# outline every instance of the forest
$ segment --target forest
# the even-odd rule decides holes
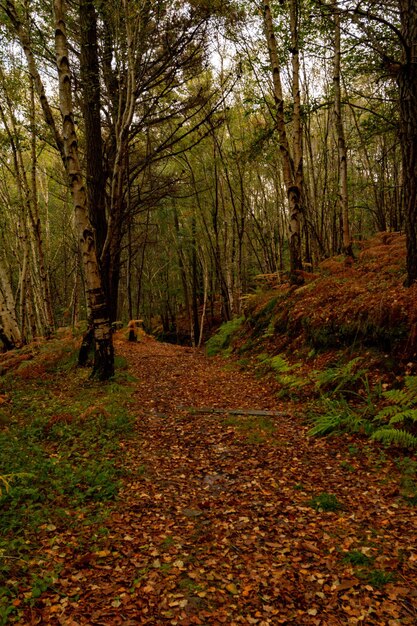
[[[411,0],[0,0],[0,624],[81,626],[91,624],[336,626],[346,624],[401,626],[417,624],[417,140],[417,5]]]
[[[415,218],[416,141],[415,12],[413,2],[347,2],[291,1],[272,4],[252,2],[109,2],[49,3],[28,1],[2,3],[1,116],[1,340],[5,349],[51,334],[57,328],[87,320],[97,342],[96,374],[103,379],[112,374],[110,329],[113,322],[142,318],[146,328],[170,339],[200,346],[212,327],[241,314],[242,298],[266,279],[302,284],[304,271],[313,271],[321,260],[341,253],[353,258],[352,244],[380,231],[405,231],[407,239],[407,284],[412,285],[417,273]]]

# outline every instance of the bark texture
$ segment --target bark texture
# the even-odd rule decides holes
[[[290,0],[290,20],[292,47],[292,85],[294,112],[293,117],[293,148],[291,153],[290,143],[287,132],[284,111],[283,93],[280,74],[281,69],[279,59],[270,2],[263,2],[263,8],[264,28],[268,46],[269,55],[272,71],[275,107],[276,123],[278,134],[284,181],[287,193],[289,215],[290,281],[294,284],[303,284],[303,278],[300,272],[303,268],[302,263],[301,239],[302,201],[303,197],[302,188],[302,147],[301,114],[299,78],[298,23],[297,0]]]
[[[333,6],[334,34],[334,61],[333,68],[334,106],[335,128],[337,137],[338,153],[339,196],[339,202],[342,219],[342,252],[348,257],[353,257],[349,218],[347,155],[345,136],[342,114],[341,93],[341,38],[340,11],[335,0]]]
[[[62,0],[54,0],[54,7],[56,24],[55,37],[56,60],[59,79],[59,96],[63,127],[63,137],[65,153],[65,164],[70,186],[74,207],[74,217],[76,230],[78,235],[84,269],[88,301],[91,308],[91,317],[94,329],[95,349],[93,376],[101,380],[106,380],[114,374],[114,359],[111,328],[104,291],[102,286],[95,245],[94,233],[88,216],[87,197],[79,161],[77,137],[73,117],[71,81],[71,75],[68,57],[68,49]]]
[[[403,167],[404,200],[405,218],[405,227],[407,239],[407,259],[406,263],[407,271],[406,286],[410,286],[417,281],[417,3],[413,0],[399,0],[401,24],[401,31],[403,39],[403,60],[397,78],[399,89],[402,157]]]

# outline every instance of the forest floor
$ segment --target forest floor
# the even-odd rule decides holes
[[[336,438],[308,438],[308,427],[300,405],[277,400],[277,386],[238,369],[230,359],[206,357],[200,350],[158,343],[149,337],[135,345],[118,336],[115,351],[127,360],[133,388],[129,407],[136,417],[133,434],[120,442],[116,460],[124,469],[123,486],[104,519],[83,523],[82,514],[72,528],[43,524],[38,530],[38,554],[45,572],[55,572],[54,577],[36,592],[24,585],[14,601],[20,616],[13,624],[50,624],[66,626],[152,624],[191,625],[286,624],[320,626],[355,624],[396,626],[417,624],[417,508],[408,505],[399,495],[400,472],[394,458],[377,445],[350,435]],[[272,411],[277,415],[258,415],[197,412],[202,407]]]

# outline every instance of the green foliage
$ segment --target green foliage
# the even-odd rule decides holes
[[[353,550],[346,553],[343,558],[343,562],[350,564],[354,566],[364,566],[372,564],[374,559],[357,550]]]
[[[311,347],[317,350],[325,350],[356,346],[374,346],[385,351],[390,351],[394,345],[406,338],[408,333],[406,324],[394,324],[380,325],[369,319],[354,319],[344,324],[338,323],[332,320],[328,322],[312,323],[311,319],[307,317],[302,319],[302,324],[305,334],[306,340]]]
[[[378,589],[395,580],[394,575],[391,573],[383,570],[375,569],[368,572],[361,572],[362,577],[365,578],[368,583],[373,587]]]
[[[213,356],[225,350],[229,347],[233,334],[239,330],[244,322],[244,317],[239,317],[223,324],[213,336],[206,342],[206,352],[208,356]]]
[[[343,394],[355,388],[358,382],[362,381],[365,374],[366,374],[366,370],[358,368],[359,363],[362,361],[362,357],[357,357],[344,364],[327,369],[317,374],[316,375],[316,388],[320,391],[325,391],[330,395],[334,395]]]
[[[8,493],[10,489],[10,485],[11,475],[0,475],[0,498],[3,494],[3,490],[7,493]]]
[[[353,410],[344,398],[336,399],[324,397],[313,407],[312,418],[314,425],[307,433],[311,436],[325,436],[332,433],[343,432],[362,432],[369,434],[372,430],[372,424],[367,417],[358,410]]]
[[[266,353],[262,353],[257,357],[263,370],[272,370],[275,374],[275,378],[282,387],[279,395],[282,397],[287,395],[291,395],[294,391],[302,389],[308,382],[307,378],[303,378],[293,373],[293,372],[300,367],[299,363],[291,365],[283,355],[279,354],[272,357]]]
[[[407,448],[417,448],[417,405],[417,376],[406,376],[403,389],[395,389],[384,392],[383,396],[389,403],[375,416],[375,421],[379,426],[375,431],[372,436],[375,440],[381,441],[387,445],[395,445]]]
[[[272,439],[275,429],[274,421],[268,416],[236,416],[232,415],[224,420],[225,425],[234,427],[239,431],[245,434],[245,442],[254,445],[264,443]]]
[[[278,330],[284,332],[286,329],[287,313],[282,311],[278,313],[276,311],[278,302],[281,301],[284,307],[288,303],[283,301],[284,296],[273,296],[260,308],[252,312],[251,317],[249,317],[248,321],[252,329],[252,337],[258,337],[262,339],[273,337]]]
[[[51,371],[43,378],[21,379],[17,376],[2,377],[2,388],[13,400],[1,409],[7,413],[8,428],[0,431],[0,474],[1,478],[0,507],[0,575],[10,576],[17,566],[20,578],[26,570],[26,562],[37,548],[39,528],[71,527],[81,514],[83,520],[92,522],[104,513],[103,504],[116,499],[120,488],[122,475],[118,460],[121,440],[129,437],[133,429],[133,419],[127,411],[126,405],[132,391],[128,385],[113,382],[99,385],[86,380],[87,372],[62,368],[62,362],[55,361],[55,372]],[[0,624],[6,623],[15,610],[11,602],[14,597],[0,588]],[[34,565],[29,568],[34,576],[32,583],[32,598],[38,598],[50,583],[43,574],[37,573]]]
[[[346,553],[343,558],[344,563],[354,566],[356,575],[376,589],[380,588],[394,580],[393,574],[379,569],[369,569],[372,565],[374,561],[374,558],[369,556],[358,550],[353,550]]]
[[[335,511],[340,510],[344,507],[342,505],[334,494],[329,494],[325,492],[313,497],[308,503],[312,508],[318,511]]]
[[[356,468],[346,461],[345,460],[341,462],[340,465],[341,468],[350,472],[355,472],[356,470]]]
[[[413,435],[407,431],[395,428],[389,428],[385,427],[380,429],[379,429],[373,433],[372,438],[383,443],[388,446],[390,445],[397,446],[410,449],[417,448],[417,437]]]

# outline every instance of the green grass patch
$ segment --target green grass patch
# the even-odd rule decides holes
[[[361,570],[357,572],[357,575],[364,580],[374,588],[379,589],[383,587],[387,584],[395,581],[395,576],[390,572],[384,570],[376,569],[371,570]]]
[[[181,578],[180,579],[178,583],[179,588],[186,592],[190,594],[195,593],[199,591],[202,591],[203,588],[194,580],[186,576],[185,576]]]
[[[335,495],[323,492],[323,493],[313,497],[308,503],[312,508],[320,512],[325,511],[325,512],[342,510],[344,508]]]
[[[356,567],[359,566],[366,566],[372,564],[374,559],[366,555],[358,550],[354,550],[346,553],[343,558],[343,562],[352,565]]]

